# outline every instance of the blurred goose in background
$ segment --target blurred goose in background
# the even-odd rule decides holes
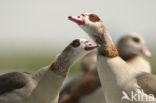
[[[80,61],[80,66],[81,70],[83,73],[87,73],[91,71],[95,71],[93,70],[97,69],[97,50],[94,50],[92,51],[83,57]]]
[[[120,38],[117,44],[117,46],[119,53],[120,57],[124,60],[131,66],[132,66],[131,68],[135,70],[139,73],[140,72],[144,72],[151,73],[151,68],[149,63],[143,56],[139,55],[142,54],[147,57],[150,57],[151,56],[151,52],[148,49],[145,42],[144,38],[139,35],[135,33],[129,33],[131,34],[127,34]]]
[[[84,39],[76,39],[66,47],[64,51],[58,57],[55,62],[51,65],[39,70],[39,71],[33,74],[16,72],[7,73],[2,75],[0,75],[0,103],[49,103],[50,99],[52,101],[54,101],[54,99],[57,95],[60,87],[61,87],[62,83],[64,80],[67,74],[68,74],[69,68],[73,63],[73,62],[81,56],[86,54],[89,51],[94,49],[98,47],[99,46],[94,43],[92,43]],[[55,101],[57,102],[56,98]],[[40,81],[39,83],[37,82]]]
[[[69,16],[69,20],[73,21],[79,25],[84,31],[88,33],[88,34],[96,43],[100,44],[100,47],[98,48],[97,63],[98,72],[99,76],[102,86],[105,99],[107,103],[119,103],[121,102],[126,103],[133,102],[139,100],[140,94],[142,98],[139,102],[144,103],[156,102],[154,97],[156,92],[156,76],[149,73],[142,72],[138,74],[135,69],[136,68],[132,69],[132,66],[127,63],[120,57],[118,52],[107,29],[100,18],[95,14],[87,13],[88,14],[83,14],[79,16]],[[127,98],[129,94],[130,97],[133,92],[136,96],[137,100],[133,100],[133,98]],[[149,95],[149,94],[153,94],[154,95]],[[143,90],[144,92],[141,91]],[[151,100],[152,97],[152,102]]]
[[[65,86],[61,91],[59,97],[60,97],[59,99],[59,103],[80,103],[81,98],[92,93],[96,90],[97,90],[98,87],[100,87],[100,83],[98,75],[96,71],[96,69],[95,69],[91,71],[90,71],[87,73],[76,78],[71,80],[70,82],[65,85]]]
[[[86,54],[90,51],[98,47],[98,45],[94,43],[92,43],[85,39],[76,39],[66,47],[63,51],[56,59],[53,63],[52,65],[48,66],[48,70],[47,70],[39,81],[38,85],[37,86],[32,92],[29,97],[25,99],[25,103],[57,103],[58,101],[58,94],[67,75],[68,75],[70,66],[74,63],[77,59]]]
[[[81,103],[93,103],[98,102],[102,103],[105,101],[103,97],[103,93],[100,87],[101,85],[99,82],[99,80],[97,72],[97,59],[96,61],[97,54],[96,50],[94,50],[83,57],[81,61],[81,67],[83,72],[85,73],[83,77],[81,76],[77,77],[75,81],[75,79],[72,80],[66,85],[65,86],[61,92],[60,98],[62,98],[63,100],[62,96],[66,96],[67,95],[71,97],[67,99],[75,100],[74,99],[73,97],[77,97],[79,96],[74,96],[76,91],[78,95],[80,91],[81,93],[81,97],[80,95],[78,100],[77,98],[77,101],[81,101]],[[149,50],[147,49],[146,44],[144,38],[139,35],[135,33],[130,33],[121,37],[118,42],[117,45],[119,51],[119,55],[130,65],[134,67],[131,69],[135,69],[137,73],[141,72],[145,72],[150,73],[151,71],[150,65],[148,61],[141,56],[140,54],[142,54],[148,57],[152,55],[151,54]],[[86,83],[86,85],[84,87],[82,83],[84,83],[88,76],[87,75],[95,76],[96,79],[89,81],[92,83]],[[90,91],[89,93],[83,92],[81,91],[85,91],[85,89],[90,89]],[[94,86],[94,88],[91,87]],[[75,101],[71,102],[74,103],[74,102]],[[73,90],[76,89],[78,90]]]

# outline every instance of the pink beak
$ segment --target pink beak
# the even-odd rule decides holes
[[[140,50],[145,56],[150,57],[151,57],[152,54],[151,53],[147,48],[146,46],[143,46]]]
[[[85,22],[85,15],[81,14],[83,15],[77,16],[69,16],[68,19],[80,25],[83,25]]]
[[[85,43],[85,48],[84,49],[88,51],[92,50],[99,47],[99,45],[94,43],[88,42]]]

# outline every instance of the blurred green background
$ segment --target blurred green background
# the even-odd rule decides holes
[[[0,67],[1,73],[4,73],[12,71],[29,72],[34,72],[45,66],[50,64],[51,63],[55,60],[55,56],[59,53],[59,51],[55,52],[52,50],[47,51],[49,52],[32,51],[17,51],[11,50],[13,51],[1,52],[0,55]],[[72,67],[70,73],[74,75],[76,74],[76,75],[81,73],[80,70],[80,64],[78,60]],[[152,57],[148,58],[146,58],[151,64],[153,70],[152,70],[156,75],[156,65],[155,60],[156,62],[156,56],[153,51],[153,53]]]
[[[12,51],[1,52],[0,55],[0,69],[1,73],[5,73],[13,71],[28,72],[34,72],[45,66],[49,65],[50,64],[54,61],[57,54],[58,54],[60,53],[52,50],[51,50],[47,52],[33,51],[16,51],[12,50]],[[71,72],[72,74],[76,74],[80,73],[79,65],[79,61],[77,61],[72,67]]]

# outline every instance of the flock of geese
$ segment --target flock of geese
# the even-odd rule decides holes
[[[127,34],[119,39],[117,46],[115,46],[109,33],[106,27],[100,18],[95,14],[90,13],[86,13],[79,16],[69,16],[68,19],[74,22],[88,34],[92,38],[95,43],[93,43],[85,39],[79,38],[72,41],[56,58],[51,64],[43,68],[32,74],[25,72],[12,72],[0,75],[0,103],[156,103],[156,76],[151,73],[151,68],[149,62],[145,59],[139,54],[142,54],[149,57],[151,54],[147,47],[145,42],[143,38],[135,33]],[[82,75],[71,80],[63,86],[64,81],[68,75],[71,67],[73,63],[81,57],[83,57],[81,60],[81,69],[83,73]]]

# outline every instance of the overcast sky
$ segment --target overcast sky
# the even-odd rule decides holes
[[[156,0],[0,0],[0,48],[41,48],[59,48],[64,46],[68,44],[72,40],[76,38],[88,38],[85,32],[82,31],[78,26],[67,19],[68,15],[78,15],[82,13],[89,12],[97,13],[107,26],[111,34],[114,41],[115,41],[122,35],[128,32],[135,32],[139,33],[144,36],[149,43],[155,42],[156,28]]]

